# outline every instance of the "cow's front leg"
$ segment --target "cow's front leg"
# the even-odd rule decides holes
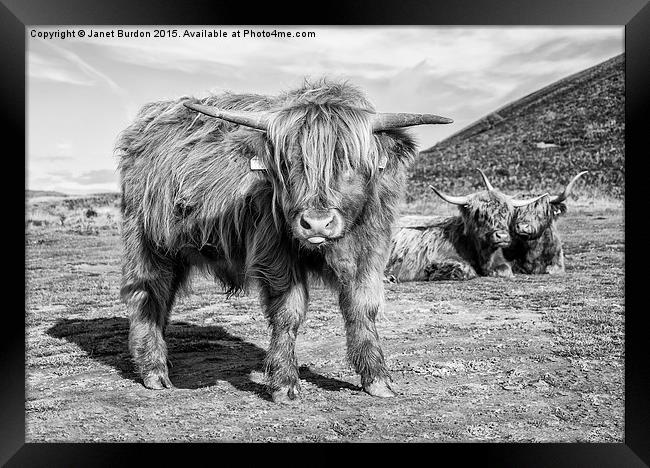
[[[546,266],[545,271],[546,273],[554,275],[560,275],[565,273],[565,269],[563,249],[562,251],[561,247],[558,251],[554,252],[553,258],[548,266]]]
[[[489,272],[488,276],[507,277],[512,277],[513,273],[511,265],[507,263],[503,263],[505,264],[500,264],[493,267]]]
[[[490,254],[482,269],[483,269],[485,276],[512,277],[513,273],[511,263],[505,259],[502,249],[498,249]]]
[[[391,379],[384,360],[384,356],[379,343],[379,339],[375,324],[376,315],[383,306],[384,296],[383,281],[381,275],[376,275],[375,277],[363,279],[341,287],[339,301],[345,323],[347,342],[348,357],[356,372],[360,374],[363,389],[371,395],[379,397],[391,397],[395,395],[388,383]]]
[[[269,321],[271,329],[271,339],[265,362],[265,372],[269,389],[274,402],[286,403],[299,398],[300,390],[298,365],[295,350],[295,343],[298,329],[306,314],[309,293],[305,282],[292,285],[285,291],[279,292],[267,286],[262,288],[262,297],[265,307],[265,313]]]

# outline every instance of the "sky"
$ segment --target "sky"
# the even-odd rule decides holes
[[[363,88],[379,112],[433,113],[455,119],[453,124],[415,127],[411,130],[424,150],[500,107],[567,76],[624,52],[624,29],[620,27],[296,27],[203,27],[165,26],[164,30],[177,30],[177,37],[118,37],[118,30],[152,34],[161,27],[27,27],[27,189],[54,190],[73,194],[119,191],[119,176],[113,148],[118,134],[132,121],[140,107],[149,102],[189,95],[200,97],[223,90],[273,94],[298,86],[305,77],[315,78],[323,76],[345,79]],[[236,30],[296,32],[314,32],[316,37],[232,37]],[[186,30],[195,34],[204,31],[225,31],[228,37],[183,37]],[[88,31],[110,33],[116,37],[89,37]],[[66,37],[65,31],[75,31],[75,37]],[[87,33],[81,39],[78,30]]]

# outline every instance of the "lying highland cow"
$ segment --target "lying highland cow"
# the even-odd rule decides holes
[[[478,276],[512,276],[512,271],[510,265],[503,255],[503,249],[509,246],[511,240],[509,232],[513,209],[535,202],[539,197],[529,200],[513,200],[495,190],[487,190],[464,196],[451,196],[429,186],[442,199],[459,207],[460,215],[443,219],[422,227],[403,227],[392,236],[389,260],[385,271],[386,277],[398,281],[467,280]]]
[[[244,290],[254,281],[260,285],[263,307],[272,332],[264,367],[273,400],[282,402],[298,398],[300,388],[295,339],[308,307],[308,277],[320,278],[337,292],[346,330],[348,357],[361,378],[362,388],[369,394],[382,397],[394,396],[375,324],[375,317],[384,304],[383,276],[398,199],[404,187],[406,167],[417,153],[414,140],[401,128],[416,125],[449,123],[453,120],[429,114],[377,114],[362,92],[351,85],[323,80],[277,96],[219,94],[200,100],[191,98],[152,103],[142,109],[133,124],[122,133],[117,148],[120,153],[124,251],[122,295],[130,314],[129,346],[145,386],[154,389],[171,388],[164,335],[176,294],[184,287],[194,266],[209,272],[232,292]]]
[[[571,180],[560,194],[555,196],[543,196],[533,203],[516,209],[513,215],[511,226],[512,244],[503,251],[506,259],[512,263],[514,273],[537,274],[562,274],[565,270],[563,249],[561,239],[557,228],[556,221],[567,209],[565,201],[570,195],[577,179],[589,171],[582,171]],[[484,182],[488,190],[493,190],[489,180],[484,175]]]

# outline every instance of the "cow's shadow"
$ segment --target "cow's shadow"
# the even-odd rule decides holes
[[[229,333],[222,326],[199,326],[185,322],[172,321],[165,332],[169,358],[171,363],[169,373],[171,381],[177,388],[196,389],[214,385],[219,381],[227,381],[237,389],[253,393],[268,401],[269,397],[265,384],[251,380],[251,371],[263,371],[265,351],[257,346]],[[53,337],[66,340],[77,345],[95,359],[118,370],[121,376],[141,384],[141,380],[131,360],[127,347],[129,323],[125,318],[113,317],[82,320],[76,319],[63,319],[47,330],[47,334]],[[303,365],[300,369],[300,378],[325,390],[336,391],[343,389],[361,390],[360,388],[348,382],[324,376],[312,371]]]

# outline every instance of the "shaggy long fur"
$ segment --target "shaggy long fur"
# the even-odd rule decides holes
[[[529,205],[516,209],[512,218],[511,229],[512,243],[510,247],[504,250],[505,257],[512,263],[514,273],[535,274],[561,274],[565,272],[565,268],[563,248],[556,221],[567,209],[566,204],[562,202],[553,204],[549,202],[549,197],[545,197]],[[532,228],[532,235],[525,237],[518,235],[515,229],[516,223],[528,223]]]
[[[510,276],[512,272],[509,264],[504,258],[502,249],[493,247],[488,240],[489,235],[496,230],[508,230],[513,210],[508,198],[496,191],[485,191],[474,194],[466,205],[459,207],[460,215],[442,220],[424,228],[402,228],[392,238],[388,264],[385,272],[387,276],[394,276],[397,281],[466,280],[479,276]]]
[[[250,94],[219,94],[200,100],[189,98],[151,103],[142,109],[133,123],[121,135],[117,145],[121,171],[124,252],[122,298],[128,304],[131,320],[130,349],[147,388],[169,387],[164,332],[176,293],[186,285],[190,268],[199,267],[221,281],[231,294],[245,290],[256,280],[261,287],[262,302],[271,327],[271,341],[266,362],[268,382],[275,400],[293,399],[300,391],[294,346],[297,330],[305,315],[308,301],[307,278],[321,278],[337,291],[346,326],[349,357],[367,391],[389,380],[373,319],[383,306],[382,274],[386,259],[399,194],[403,191],[405,166],[415,156],[415,143],[407,133],[399,130],[372,134],[369,120],[373,107],[358,89],[348,84],[321,80],[275,97]],[[292,234],[291,221],[298,212],[309,207],[339,209],[346,224],[343,237],[319,249],[304,249]],[[268,134],[197,113],[183,106],[184,100],[227,109],[271,112],[272,118]],[[249,159],[256,156],[263,161],[267,171],[249,171]],[[386,169],[378,170],[379,156],[388,155]]]

